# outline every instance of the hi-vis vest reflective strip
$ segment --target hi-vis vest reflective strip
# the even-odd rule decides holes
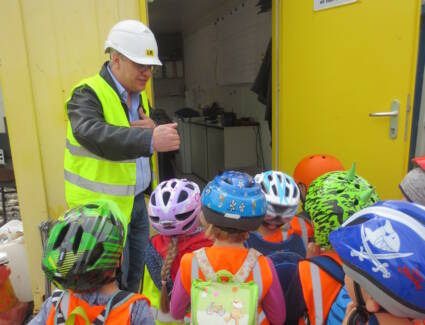
[[[309,324],[316,325],[320,325],[324,324],[328,316],[328,314],[342,286],[341,284],[325,271],[312,262],[305,260],[299,263],[299,272],[305,303],[307,307],[308,318],[309,322],[304,319],[299,319],[299,325]]]
[[[154,151],[153,155],[151,157],[150,162],[151,160],[151,164],[152,184],[151,182],[152,191],[155,189],[158,184],[159,175],[158,172],[157,157],[157,153]],[[144,90],[141,94],[142,98],[142,103],[144,110],[145,108],[145,113],[147,117],[150,117],[150,112],[148,99],[147,95],[145,91]]]
[[[254,282],[258,285],[258,297],[259,301],[258,306],[258,313],[257,320],[256,324],[264,325],[269,323],[266,318],[263,310],[260,303],[262,299],[263,295],[263,280],[259,263],[257,258],[257,261],[252,269],[253,278]],[[200,268],[196,257],[194,252],[191,263],[191,280],[198,279],[199,275]],[[206,257],[205,249],[203,251],[204,256]],[[241,267],[243,266],[244,262]],[[208,258],[205,259],[208,260]],[[211,267],[212,270],[212,266]]]

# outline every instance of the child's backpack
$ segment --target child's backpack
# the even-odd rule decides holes
[[[261,274],[258,263],[258,258],[261,254],[254,249],[250,249],[246,258],[239,270],[235,275],[226,270],[214,271],[203,248],[194,252],[194,257],[192,263],[191,307],[191,312],[192,324],[213,325],[228,325],[231,320],[234,321],[230,324],[241,325],[254,325],[257,321],[257,311],[259,300],[262,293],[258,291],[262,288],[256,283],[262,283]],[[253,271],[254,281],[244,283],[251,271]],[[206,280],[204,281],[198,278],[198,268],[201,270]]]
[[[295,253],[287,251],[278,251],[268,256],[273,262],[282,289],[285,297],[286,307],[286,320],[285,324],[298,324],[299,317],[302,317],[305,309],[302,302],[304,298],[299,277],[298,266],[298,262],[303,259],[303,257]]]
[[[307,260],[315,264],[328,274],[334,279],[341,284],[338,294],[333,302],[326,318],[324,324],[330,325],[334,325],[341,324],[345,317],[346,308],[348,304],[351,300],[345,288],[344,284],[344,280],[345,274],[340,264],[330,257],[321,255],[323,256],[316,256]],[[307,319],[307,325],[309,322]]]
[[[274,243],[264,240],[260,234],[256,232],[251,232],[248,239],[246,240],[245,245],[248,248],[254,248],[262,254],[266,256],[274,253],[278,251],[289,251],[297,254],[303,257],[307,256],[306,255],[306,249],[303,241],[301,237],[295,234],[288,239],[282,242],[278,243]]]

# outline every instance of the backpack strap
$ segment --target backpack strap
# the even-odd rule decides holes
[[[93,322],[92,324],[95,325],[103,325],[106,321],[109,315],[110,311],[128,301],[134,294],[130,292],[124,291],[118,291],[110,298],[105,308],[97,317]]]
[[[299,216],[298,220],[301,230],[301,237],[303,241],[305,247],[307,250],[308,242],[308,237],[307,222],[304,218],[300,217]]]
[[[66,321],[63,310],[64,311],[66,316],[68,314],[69,300],[69,293],[66,291],[61,290],[57,290],[53,292],[52,297],[52,305],[53,305],[55,309],[54,324],[57,325],[63,325],[67,322]]]
[[[257,264],[258,259],[261,255],[259,252],[252,248],[250,248],[244,262],[243,263],[240,268],[234,276],[233,279],[236,282],[242,283],[245,282],[248,277],[250,273]]]
[[[206,254],[205,248],[201,248],[195,251],[194,252],[194,257],[196,257],[192,259],[192,275],[193,277],[195,271],[194,268],[197,265],[193,266],[193,260],[196,259],[197,264],[198,268],[200,268],[207,281],[214,281],[216,280],[216,276],[215,272],[210,263]],[[196,271],[196,276],[191,278],[193,279],[191,280],[198,278],[198,274]]]
[[[309,259],[308,260],[313,263],[319,267],[337,281],[341,284],[344,285],[344,280],[345,274],[343,270],[341,265],[332,258],[328,256],[324,255],[320,255],[322,256],[316,256]]]
[[[283,225],[281,229],[282,236],[282,240],[284,241],[288,239],[289,235],[288,237],[288,232],[290,227],[290,223],[287,223]]]

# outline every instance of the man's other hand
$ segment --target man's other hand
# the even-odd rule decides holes
[[[177,132],[177,123],[170,123],[166,124],[160,125],[154,128],[152,138],[152,144],[155,151],[160,152],[165,152],[178,150],[180,145],[180,138]]]

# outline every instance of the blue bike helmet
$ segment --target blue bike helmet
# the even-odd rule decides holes
[[[331,244],[342,260],[345,273],[354,281],[355,285],[363,288],[386,310],[390,313],[400,317],[425,320],[425,207],[404,201],[382,201],[370,207],[361,210],[349,218],[339,229],[332,232],[329,237]]]
[[[207,222],[220,227],[247,231],[256,230],[261,224],[266,212],[266,201],[259,185],[255,183],[252,177],[245,173],[233,171],[226,171],[217,176],[207,184],[202,193],[201,200],[203,213]]]

